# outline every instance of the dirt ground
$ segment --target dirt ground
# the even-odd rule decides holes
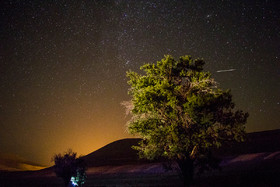
[[[280,182],[280,151],[276,152],[266,153],[246,154],[224,158],[221,163],[221,171],[208,172],[199,177],[196,175],[193,187],[207,186],[275,186],[279,186]],[[88,177],[84,186],[102,187],[106,186],[110,187],[125,186],[146,187],[151,186],[171,186],[183,186],[179,176],[176,170],[168,171],[165,170],[160,163],[150,163],[148,164],[115,166],[92,167],[88,169],[87,174]],[[50,168],[45,170],[22,172],[1,172],[0,175],[1,182],[0,186],[6,187],[15,186],[63,186],[62,180],[56,177],[54,173]]]

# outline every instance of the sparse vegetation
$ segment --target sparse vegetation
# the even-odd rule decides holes
[[[54,166],[55,172],[57,176],[62,178],[65,186],[68,186],[70,180],[78,186],[80,186],[85,183],[86,175],[86,167],[85,163],[81,158],[77,157],[77,153],[72,151],[70,148],[68,151],[63,154],[58,154],[54,155],[53,160],[55,164]]]
[[[216,166],[211,153],[211,148],[215,147],[219,147],[224,143],[230,141],[243,141],[245,133],[245,123],[249,114],[239,110],[234,110],[234,105],[230,91],[219,89],[216,82],[211,77],[211,73],[203,71],[204,60],[198,59],[194,60],[189,56],[181,56],[177,62],[172,56],[168,56],[154,64],[145,64],[140,68],[146,73],[142,75],[132,71],[127,72],[130,87],[129,94],[133,98],[129,101],[123,103],[132,116],[128,124],[128,129],[130,133],[135,134],[143,138],[139,145],[133,148],[138,149],[140,157],[152,159],[163,157],[176,162],[181,170],[185,185],[189,186],[193,179],[195,168],[199,171],[212,168]]]

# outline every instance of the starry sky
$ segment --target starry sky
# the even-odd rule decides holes
[[[43,165],[50,165],[53,154],[62,152],[70,148],[82,155],[87,154],[113,141],[131,136],[125,130],[126,121],[125,110],[120,104],[123,100],[129,100],[126,73],[130,69],[136,71],[145,63],[160,60],[166,54],[170,54],[177,58],[183,55],[191,55],[195,58],[203,58],[206,63],[205,70],[210,71],[221,87],[231,89],[236,107],[250,113],[247,125],[247,132],[280,129],[280,3],[276,0],[256,1],[230,0],[168,0],[164,1],[116,0],[103,1],[99,0],[48,0],[44,1],[28,0],[7,0],[0,3],[0,152],[16,155]]]

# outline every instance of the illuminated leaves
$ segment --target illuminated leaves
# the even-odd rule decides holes
[[[128,123],[128,130],[133,134],[139,135],[144,139],[139,145],[135,147],[139,152],[140,156],[145,158],[152,159],[163,156],[174,160],[186,158],[190,158],[195,159],[200,157],[212,147],[219,147],[226,141],[241,141],[245,133],[244,128],[248,115],[240,110],[234,111],[234,104],[232,101],[232,96],[229,90],[224,91],[217,88],[217,84],[211,77],[210,72],[203,72],[204,61],[200,59],[193,60],[190,56],[181,56],[177,62],[172,56],[167,55],[160,61],[154,64],[145,64],[141,68],[145,73],[143,76],[135,72],[129,71],[127,75],[129,79],[128,83],[131,87],[128,94],[133,98],[125,106],[132,116],[131,120]]]

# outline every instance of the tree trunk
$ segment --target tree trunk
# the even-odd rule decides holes
[[[191,187],[189,186],[193,183],[194,169],[194,164],[192,159],[188,158],[186,159],[181,159],[177,160],[177,163],[181,171],[182,177],[184,184],[185,187]]]

